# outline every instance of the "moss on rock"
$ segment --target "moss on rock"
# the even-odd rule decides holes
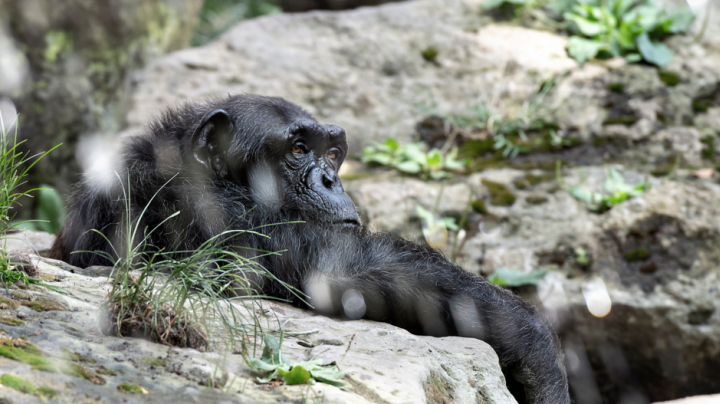
[[[643,261],[648,259],[651,255],[647,249],[643,248],[637,248],[629,252],[624,255],[625,260],[630,263]]]
[[[121,384],[117,386],[118,391],[125,393],[132,394],[146,394],[149,392],[148,391],[140,386],[136,385],[128,384]]]
[[[482,179],[482,184],[486,186],[491,195],[490,204],[498,206],[510,206],[514,204],[517,198],[510,190],[507,186],[486,179]]]
[[[40,296],[34,301],[25,301],[21,303],[23,305],[32,309],[40,312],[45,311],[67,311],[67,307],[59,301],[49,297],[44,296]]]
[[[13,310],[17,309],[20,305],[20,302],[17,301],[6,297],[0,296],[0,309],[8,309]]]

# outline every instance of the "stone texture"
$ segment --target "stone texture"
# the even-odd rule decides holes
[[[17,251],[42,255],[46,254],[50,250],[55,239],[55,235],[40,231],[24,230],[20,230],[20,231],[9,233],[5,236],[0,238],[3,248],[9,251],[13,250]]]
[[[359,404],[383,402],[394,403],[426,403],[425,386],[431,375],[442,383],[454,403],[476,403],[481,396],[483,403],[516,403],[505,387],[496,354],[488,345],[479,340],[454,337],[440,338],[415,336],[390,325],[368,321],[337,321],[279,303],[264,301],[258,309],[264,316],[261,322],[273,330],[281,324],[286,333],[282,348],[283,354],[293,362],[322,357],[326,363],[336,362],[340,368],[354,373],[345,380],[347,387],[343,389],[320,383],[313,386],[275,386],[256,384],[241,356],[225,351],[202,353],[192,349],[171,348],[144,340],[101,335],[96,328],[100,305],[110,288],[107,278],[79,275],[56,261],[36,258],[36,264],[42,274],[53,277],[52,285],[66,289],[70,294],[62,295],[41,288],[23,293],[62,301],[69,311],[36,311],[24,306],[4,306],[0,311],[2,315],[25,319],[22,326],[0,325],[0,336],[16,338],[22,336],[53,356],[80,364],[90,371],[102,374],[107,384],[99,385],[71,376],[38,371],[28,365],[0,356],[0,374],[10,374],[56,390],[59,402],[83,402],[88,394],[110,403],[130,402],[143,403],[175,402],[184,404],[202,402],[235,403],[298,402],[304,397],[330,403]],[[6,388],[0,388],[0,398],[10,399],[15,403],[39,403],[35,397]],[[147,395],[128,395],[117,390],[117,386],[124,383],[138,385],[149,391]],[[225,374],[227,382],[222,390],[198,386],[212,377],[222,379]],[[0,294],[9,298],[3,288]]]
[[[184,100],[198,101],[210,97],[242,92],[281,96],[306,108],[319,119],[339,124],[347,130],[352,152],[371,141],[395,137],[403,141],[411,139],[417,119],[432,111],[461,111],[483,102],[511,114],[519,112],[527,99],[536,92],[544,80],[572,69],[577,64],[564,53],[565,37],[518,27],[485,24],[490,20],[481,14],[479,0],[419,0],[335,13],[325,12],[277,15],[243,22],[208,46],[177,52],[154,63],[136,78],[132,108],[126,117],[130,126],[142,126],[163,109]]]

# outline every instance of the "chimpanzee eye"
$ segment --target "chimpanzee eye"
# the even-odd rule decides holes
[[[305,154],[306,152],[306,151],[305,147],[299,144],[297,144],[293,146],[292,152],[298,154]]]
[[[335,150],[331,150],[327,152],[327,157],[331,159],[335,159],[337,156],[337,152]]]

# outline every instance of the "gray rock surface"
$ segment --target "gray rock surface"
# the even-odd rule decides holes
[[[45,255],[50,250],[55,239],[55,235],[40,231],[24,230],[10,233],[3,237],[0,237],[0,244],[6,251],[17,251],[29,253],[33,253],[41,255]]]
[[[468,240],[458,259],[463,267],[473,272],[490,273],[501,267],[525,271],[552,267],[556,269],[540,281],[532,298],[541,306],[563,337],[567,355],[589,355],[595,365],[611,373],[613,380],[628,380],[624,391],[661,398],[681,397],[702,392],[710,393],[720,390],[717,374],[720,354],[720,204],[720,188],[714,180],[698,181],[682,170],[671,180],[649,178],[653,188],[643,195],[620,204],[603,214],[591,213],[586,204],[574,198],[551,177],[533,186],[518,188],[516,181],[527,175],[522,170],[490,170],[456,179],[444,187],[438,210],[439,216],[455,216],[466,208],[468,200],[484,200],[487,211],[499,221],[498,229],[480,233]],[[431,210],[442,185],[408,178],[376,175],[370,178],[347,181],[346,187],[371,227],[423,240],[415,205]],[[564,170],[562,180],[565,187],[580,185],[590,190],[600,191],[607,172],[598,166]],[[600,278],[611,302],[611,312],[601,320],[588,311],[587,287]],[[493,206],[482,178],[506,185],[518,199],[512,206]],[[590,369],[571,363],[567,365],[571,378]],[[639,173],[622,170],[628,184],[644,179]],[[542,195],[547,199],[541,204],[527,203],[531,195]],[[576,392],[588,402],[594,402],[592,392]],[[452,235],[442,251],[451,256]],[[608,393],[597,389],[596,400]],[[472,212],[468,217],[472,223],[478,217]],[[580,260],[580,249],[588,262]]]
[[[265,17],[241,23],[214,42],[202,48],[187,49],[156,61],[136,77],[132,107],[126,118],[130,126],[142,126],[163,109],[184,100],[195,101],[242,92],[281,96],[306,108],[319,119],[339,124],[347,130],[352,151],[357,152],[372,139],[381,140],[392,136],[404,141],[411,139],[415,123],[431,111],[461,112],[482,102],[512,114],[520,111],[528,98],[537,91],[543,81],[573,68],[577,64],[565,54],[566,37],[517,27],[497,25],[484,26],[490,19],[480,14],[480,0],[418,0],[341,12],[316,12]]]
[[[478,340],[453,337],[447,338],[420,337],[386,324],[364,321],[343,322],[316,315],[281,303],[261,302],[267,330],[277,330],[280,324],[287,333],[281,351],[293,362],[321,357],[326,364],[335,361],[342,370],[352,371],[343,389],[323,384],[311,386],[276,386],[256,384],[240,355],[222,351],[202,353],[192,349],[171,348],[140,339],[126,339],[102,335],[97,328],[98,308],[109,289],[107,277],[90,277],[69,272],[67,266],[52,260],[39,259],[37,266],[43,277],[51,277],[53,286],[65,288],[70,294],[62,295],[39,288],[21,291],[0,292],[4,298],[12,297],[14,308],[5,303],[0,310],[0,339],[24,337],[50,355],[84,367],[92,376],[95,383],[72,376],[39,371],[26,364],[0,355],[0,374],[10,374],[55,390],[59,395],[49,402],[84,402],[89,395],[109,403],[131,402],[142,403],[193,403],[202,402],[235,403],[297,402],[304,398],[330,403],[425,403],[427,391],[436,397],[458,403],[516,403],[505,387],[497,356],[489,346]],[[45,298],[62,303],[67,310],[38,312],[20,304]],[[40,403],[36,397],[0,385],[0,398],[10,399],[15,403]],[[130,395],[117,390],[119,384],[140,385],[148,394]],[[225,380],[222,390],[202,386],[210,379]],[[3,319],[22,321],[19,325]]]

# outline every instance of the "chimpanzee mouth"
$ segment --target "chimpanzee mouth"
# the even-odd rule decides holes
[[[362,226],[361,225],[358,219],[343,219],[345,220],[335,222],[335,224],[340,226],[343,227],[349,227],[353,228]]]

